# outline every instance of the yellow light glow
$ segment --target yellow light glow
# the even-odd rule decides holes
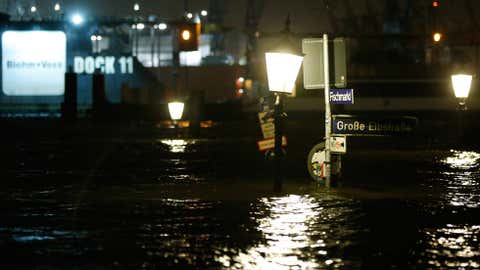
[[[294,89],[296,80],[303,58],[302,56],[284,53],[265,53],[266,58],[267,72],[269,90],[271,91],[287,93],[292,93]]]
[[[183,40],[189,40],[191,38],[191,34],[189,30],[184,30],[181,32],[181,36]]]
[[[467,98],[469,94],[470,89],[472,80],[472,75],[462,74],[457,74],[451,76],[452,83],[455,95],[458,98]]]
[[[433,38],[434,42],[440,42],[442,38],[442,34],[438,32],[436,32],[435,34],[434,32]]]

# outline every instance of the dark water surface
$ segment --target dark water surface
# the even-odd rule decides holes
[[[286,163],[284,191],[277,193],[272,191],[271,169],[256,150],[254,141],[246,139],[130,139],[107,140],[45,139],[32,141],[24,140],[3,148],[11,158],[3,157],[0,198],[0,269],[480,269],[480,153],[473,151],[423,151],[413,150],[385,151],[358,151],[344,157],[345,179],[343,185],[327,190],[310,182],[303,167],[302,152]]]

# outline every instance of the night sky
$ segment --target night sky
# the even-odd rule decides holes
[[[273,32],[281,30],[286,16],[290,14],[292,21],[292,31],[300,33],[316,33],[340,31],[346,32],[352,23],[359,25],[361,30],[369,31],[364,26],[372,23],[377,25],[377,30],[381,30],[384,19],[392,15],[387,15],[386,3],[395,3],[394,16],[404,16],[406,3],[411,2],[412,8],[408,16],[408,21],[413,25],[409,31],[420,31],[424,29],[425,19],[427,11],[431,4],[430,0],[417,1],[399,0],[360,0],[356,1],[346,0],[298,0],[294,1],[288,0],[255,0],[255,12],[260,19],[258,25],[260,31]],[[141,1],[123,0],[86,1],[82,0],[62,0],[67,14],[77,11],[84,13],[86,17],[105,16],[125,17],[133,14],[133,3],[138,2],[141,7],[140,14],[146,17],[150,15],[156,15],[159,19],[172,20],[180,18],[184,9],[184,1],[176,0],[145,0]],[[480,1],[462,0],[442,0],[438,12],[438,20],[442,28],[457,31],[465,31],[478,28],[477,14],[480,14]],[[224,26],[242,29],[245,25],[245,21],[247,9],[247,0],[226,0],[218,2],[223,2]],[[211,1],[205,0],[189,0],[188,9],[193,12],[198,12],[203,9],[208,9]],[[41,16],[48,16],[55,2],[54,0],[36,1]],[[7,9],[7,0],[2,0],[0,6],[3,11]],[[19,0],[26,8],[32,1]],[[10,5],[10,11],[14,10]]]

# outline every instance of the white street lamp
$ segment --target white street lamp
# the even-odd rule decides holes
[[[467,109],[466,103],[466,99],[467,99],[470,91],[472,79],[473,76],[469,74],[455,74],[451,76],[454,93],[459,103],[458,112],[458,136],[460,141],[463,141],[464,133],[464,125],[465,127],[464,119],[464,115]]]
[[[273,51],[265,52],[266,62],[266,67],[268,83],[268,87],[270,91],[275,93],[274,116],[274,169],[274,188],[277,190],[281,190],[282,182],[282,160],[281,156],[283,155],[282,147],[283,137],[283,124],[285,116],[283,112],[283,103],[281,98],[281,94],[292,94],[295,89],[295,82],[303,60],[303,56],[299,53],[294,53],[297,51],[291,43],[288,34],[290,33],[289,28],[290,21],[288,17],[287,17],[284,41],[280,41],[280,47]]]
[[[452,83],[455,96],[459,99],[464,102],[468,97],[470,90],[473,75],[463,74],[456,74],[451,76]]]
[[[283,93],[292,94],[295,88],[295,82],[303,60],[303,56],[298,55],[290,53],[276,52],[268,52],[264,55],[266,56],[266,61],[268,84],[270,91]]]
[[[168,105],[170,116],[173,121],[177,121],[181,119],[183,114],[184,107],[184,103],[182,102],[169,102]]]

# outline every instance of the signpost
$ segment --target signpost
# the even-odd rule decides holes
[[[367,116],[345,115],[333,115],[332,126],[333,134],[356,136],[388,136],[405,134],[413,131],[418,122],[418,118],[406,116],[396,117],[375,117]]]
[[[346,105],[350,105],[354,104],[354,90],[352,89],[331,89],[329,95],[330,93],[330,95],[329,99],[331,104]]]
[[[329,64],[329,82],[331,86],[338,87],[345,87],[347,82],[346,55],[346,48],[345,39],[341,38],[336,38],[332,40],[325,39],[325,34],[323,38],[307,38],[302,40],[302,52],[305,54],[303,63],[304,67],[303,71],[304,77],[304,89],[324,89],[325,81],[324,63]],[[324,38],[327,42],[327,51],[323,51],[324,45]]]
[[[348,105],[354,104],[354,89],[330,89],[331,86],[340,87],[346,87],[346,52],[344,39],[333,39],[333,50],[329,50],[329,39],[325,33],[322,38],[302,39],[302,50],[305,55],[304,60],[304,89],[324,89],[325,103],[325,141],[317,144],[311,150],[307,159],[307,168],[312,178],[319,182],[325,179],[325,187],[331,187],[331,175],[341,175],[341,154],[346,154],[346,136],[388,136],[405,134],[413,131],[418,122],[417,118],[405,116],[397,117],[370,117],[350,115],[331,115],[331,104]],[[329,58],[329,51],[333,57]]]
[[[331,111],[330,104],[331,103],[330,80],[331,74],[334,87],[346,87],[346,52],[344,39],[333,39],[333,58],[329,57],[329,42],[328,35],[324,33],[323,38],[302,39],[302,50],[305,55],[304,60],[304,85],[305,89],[319,89],[324,88],[325,112],[325,142],[330,142],[331,138]],[[331,143],[325,143],[325,161],[322,175],[325,175],[325,183],[326,187],[330,187],[331,183]],[[340,91],[333,89],[333,98],[339,102],[348,102],[340,104],[353,104],[353,90],[344,91]],[[330,61],[332,60],[332,72],[330,72]]]

